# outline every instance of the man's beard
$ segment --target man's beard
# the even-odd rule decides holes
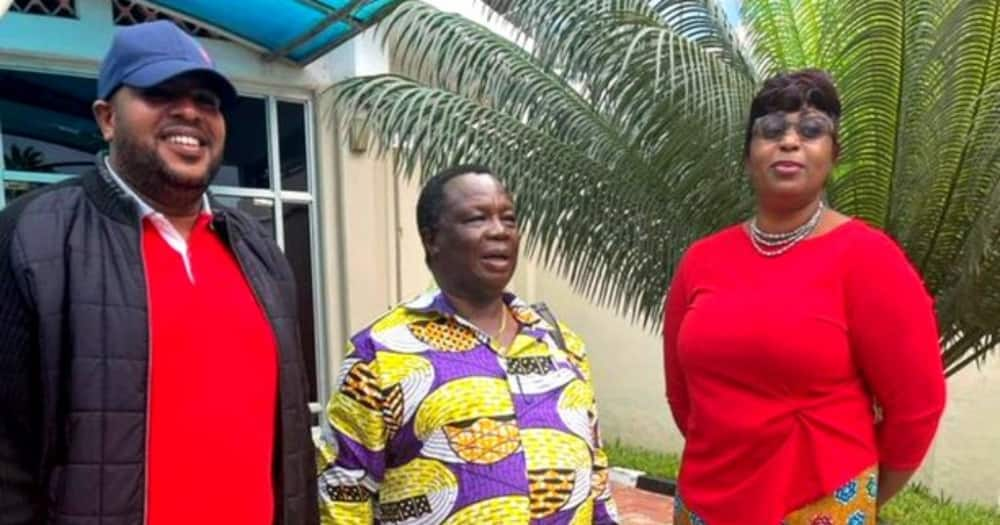
[[[141,195],[171,209],[183,209],[192,205],[200,199],[218,172],[222,159],[220,155],[213,159],[203,176],[195,179],[187,178],[171,170],[154,148],[149,148],[139,142],[132,139],[132,134],[126,131],[118,136],[114,141],[116,168],[121,176],[125,178]]]

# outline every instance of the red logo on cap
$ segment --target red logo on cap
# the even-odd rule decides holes
[[[210,56],[208,54],[203,47],[199,46],[198,48],[202,57],[208,65],[212,65],[212,61]]]

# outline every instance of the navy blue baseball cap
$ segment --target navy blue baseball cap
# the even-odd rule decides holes
[[[102,62],[98,82],[97,97],[106,101],[122,85],[138,88],[149,88],[182,74],[200,72],[209,83],[209,87],[218,94],[224,108],[236,101],[236,90],[226,77],[217,71],[213,60],[198,42],[170,21],[162,20],[128,26],[117,31],[110,47]]]

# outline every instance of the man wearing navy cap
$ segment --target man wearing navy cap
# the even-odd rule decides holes
[[[286,260],[264,229],[251,217],[217,203],[205,193],[220,164],[227,135],[223,111],[237,100],[234,87],[216,68],[203,47],[168,21],[129,26],[117,32],[101,67],[94,113],[108,147],[89,174],[28,194],[0,213],[0,523],[200,525],[204,524],[312,524],[317,522],[315,464],[307,402],[307,379],[297,331],[294,280]]]

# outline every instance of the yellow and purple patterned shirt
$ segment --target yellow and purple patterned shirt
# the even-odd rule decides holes
[[[327,418],[318,453],[321,514],[324,524],[417,524],[480,525],[484,523],[557,525],[612,524],[618,521],[608,485],[607,459],[601,447],[589,365],[581,339],[562,325],[566,348],[561,350],[552,336],[553,327],[512,293],[503,297],[521,328],[507,349],[458,315],[441,292],[431,291],[393,310],[353,337],[336,389],[327,407]]]

